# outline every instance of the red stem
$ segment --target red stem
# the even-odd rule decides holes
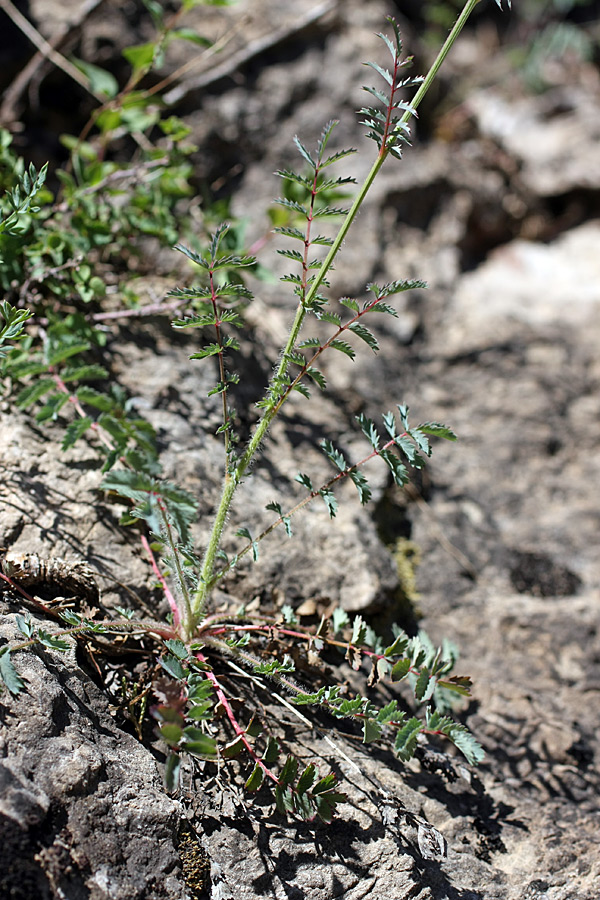
[[[20,585],[15,582],[8,576],[1,572],[0,573],[0,579],[4,581],[8,584],[29,602],[30,602],[41,611],[53,617],[56,617],[55,612],[48,606],[41,601],[33,597],[23,589]]]
[[[153,553],[146,537],[142,534],[141,541],[143,546],[149,556],[152,568],[163,589],[173,615],[173,621],[175,628],[179,627],[181,620],[180,612],[174,597],[166,581],[157,564]]]
[[[267,777],[279,785],[279,780],[275,774],[270,770],[258,756],[252,745],[247,739],[245,731],[239,723],[217,678],[209,668],[205,673],[208,680],[212,683],[218,698],[232,726],[235,733],[243,743],[251,758],[263,771]],[[202,663],[206,663],[206,659],[202,653],[198,651],[195,654],[197,659]]]
[[[399,61],[397,51],[394,60],[394,66],[390,97],[390,101],[387,108],[386,121],[384,129],[383,136],[379,153],[379,157],[384,157],[388,154],[388,149],[387,145],[394,106],[394,96],[398,88],[396,82],[398,71],[402,64]]]

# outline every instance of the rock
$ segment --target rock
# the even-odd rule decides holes
[[[518,335],[554,326],[581,329],[584,342],[597,345],[596,337],[600,323],[600,260],[597,249],[600,238],[600,223],[593,221],[565,233],[549,244],[518,240],[497,249],[483,265],[461,277],[444,330],[445,352],[453,354],[512,340]]]
[[[507,152],[522,164],[521,177],[524,183],[534,193],[545,196],[553,196],[577,189],[597,190],[600,186],[600,162],[595,149],[600,133],[598,122],[598,85],[593,83],[589,86],[560,87],[547,92],[543,97],[534,96],[510,97],[495,88],[476,93],[469,98],[468,107],[474,114],[481,133],[498,141]]]
[[[267,686],[230,678],[231,694],[266,708],[294,751],[323,772],[338,770],[350,800],[333,824],[287,822],[275,813],[265,789],[241,805],[199,765],[177,801],[165,798],[153,755],[115,727],[106,699],[69,656],[18,654],[15,662],[28,680],[29,693],[16,700],[5,694],[0,740],[1,883],[15,898],[121,900],[191,896],[194,886],[179,867],[176,832],[184,808],[211,870],[198,889],[213,900],[363,897],[429,900],[596,900],[600,894],[598,842],[599,601],[600,563],[597,552],[600,421],[598,343],[598,221],[590,220],[573,229],[552,212],[554,198],[583,194],[582,217],[598,215],[597,100],[593,82],[535,98],[503,96],[498,87],[475,98],[455,113],[469,140],[417,144],[399,165],[390,162],[346,243],[332,282],[335,289],[361,298],[367,281],[423,276],[432,291],[402,298],[400,321],[376,327],[382,351],[328,367],[331,395],[291,403],[232,513],[230,526],[269,524],[266,502],[298,499],[297,470],[325,479],[332,472],[316,445],[327,436],[353,456],[361,452],[353,418],[357,411],[375,415],[406,400],[416,421],[446,420],[459,434],[458,446],[437,442],[428,475],[409,498],[390,488],[384,472],[373,477],[379,525],[390,541],[399,533],[417,544],[422,561],[416,575],[422,624],[435,641],[448,637],[460,646],[458,673],[474,677],[474,700],[461,714],[485,746],[487,759],[477,771],[433,751],[404,767],[379,748],[333,730],[324,715],[306,730]],[[237,190],[232,209],[242,216],[264,209],[281,185],[267,173],[299,161],[291,139],[295,132],[311,147],[328,118],[341,117],[336,147],[359,144],[362,153],[342,171],[365,176],[376,148],[357,135],[355,109],[362,103],[363,59],[386,60],[379,38],[387,3],[346,0],[333,16],[251,60],[232,90],[207,92],[193,121],[199,174],[212,173]],[[5,408],[0,439],[3,546],[88,561],[99,573],[104,598],[113,576],[149,598],[150,570],[116,524],[122,508],[97,494],[98,462],[90,447],[74,448],[63,463],[57,448],[63,431],[36,430],[23,414]],[[383,621],[394,604],[396,579],[392,557],[379,540],[373,508],[360,509],[348,484],[337,520],[331,522],[322,503],[294,521],[295,539],[276,534],[255,566],[242,564],[227,586],[238,601],[293,602],[307,615],[339,603]],[[214,380],[210,369],[188,362],[191,342],[174,341],[154,318],[121,331],[113,372],[158,430],[166,473],[198,493],[202,515],[194,534],[200,547],[210,524],[222,474],[218,403],[205,397]],[[240,356],[242,429],[248,433],[256,400],[278,354],[278,338],[292,315],[293,297],[278,285],[263,285]],[[244,4],[262,30],[231,35],[242,46],[284,20],[294,29],[295,8],[272,2]],[[419,850],[418,815],[448,842],[448,856],[425,860]],[[490,46],[476,35],[468,48],[480,69]],[[248,227],[251,240],[264,240],[270,225],[264,216]],[[382,812],[389,798],[408,814],[391,822]],[[212,26],[222,10],[198,8],[198,17]],[[102,33],[115,41],[121,20],[110,19]],[[12,612],[5,622],[4,639],[15,637]],[[248,774],[246,760],[229,777]],[[118,588],[107,600],[124,603]],[[540,233],[547,242],[522,239]]]
[[[190,897],[183,879],[177,848],[181,805],[165,794],[155,759],[136,739],[119,729],[110,714],[107,698],[80,669],[72,652],[64,656],[45,651],[16,653],[13,661],[27,687],[16,699],[3,690],[3,720],[0,730],[0,827],[3,840],[0,849],[0,895],[18,900],[33,898],[88,897],[92,900],[185,900]],[[0,629],[2,642],[15,638],[14,616],[3,602]]]

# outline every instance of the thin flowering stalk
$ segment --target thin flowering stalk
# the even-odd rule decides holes
[[[358,193],[347,215],[312,287],[308,300],[315,296],[323,280],[330,269],[342,245],[353,222],[383,164],[390,152],[389,141],[382,143],[379,154]],[[451,48],[455,42],[479,0],[467,0],[465,5],[437,56],[411,102],[410,108],[405,111],[397,126],[396,131],[401,134],[402,129],[413,117],[436,77]]]
[[[196,622],[202,617],[212,581],[214,567],[229,509],[236,489],[253,459],[260,444],[279,408],[273,407],[266,410],[246,450],[238,461],[232,473],[227,472],[222,497],[216,514],[212,532],[207,547],[200,574],[199,585],[192,608]],[[294,349],[307,312],[306,296],[308,289],[309,267],[308,255],[310,246],[310,235],[317,193],[316,189],[320,166],[316,163],[308,213],[304,244],[301,291],[294,321],[276,371],[271,383],[276,384],[285,374],[289,366],[289,358]]]
[[[214,583],[214,569],[224,529],[236,489],[241,482],[266,436],[268,430],[282,404],[268,404],[245,450],[238,460],[231,477],[226,480],[202,564],[198,587],[192,603],[193,622],[198,623],[204,614],[210,591]],[[370,171],[358,192],[321,266],[309,285],[306,278],[303,283],[307,289],[302,294],[288,338],[271,384],[277,386],[289,368],[289,359],[294,350],[307,312],[315,301],[354,220],[391,149],[390,134],[386,132],[380,151]],[[447,55],[479,0],[467,0],[463,10],[412,101],[395,127],[395,134],[401,135],[427,93]],[[392,83],[391,108],[394,104],[396,84]],[[400,67],[399,60],[395,60],[394,77],[396,78]],[[388,108],[388,117],[392,112]],[[305,261],[307,260],[305,243]]]

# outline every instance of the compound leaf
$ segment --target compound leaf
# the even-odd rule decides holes
[[[425,434],[439,437],[451,441],[457,441],[458,439],[456,434],[451,429],[441,423],[428,422],[419,425],[417,430]]]

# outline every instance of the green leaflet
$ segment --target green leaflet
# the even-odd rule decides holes
[[[349,626],[350,622],[348,615],[340,606],[334,610],[332,617],[332,625],[334,634],[336,634]]]
[[[414,690],[416,699],[420,702],[427,702],[432,696],[436,686],[437,680],[435,676],[431,674],[430,670],[425,666],[419,673]]]
[[[240,753],[244,751],[245,746],[241,738],[237,738],[232,742],[220,748],[220,753],[223,758],[228,759],[236,758]]]
[[[284,515],[280,503],[272,502],[267,504],[265,508],[272,511],[276,512],[279,516],[285,529],[286,533],[288,537],[292,537],[291,521],[290,516]]]
[[[366,624],[360,615],[354,617],[351,643],[358,646],[364,645],[367,633],[367,628]]]
[[[292,756],[288,756],[279,776],[279,782],[282,787],[286,787],[294,782],[296,778],[298,769],[298,760]]]
[[[188,657],[188,651],[185,645],[181,640],[175,639],[165,639],[165,645],[172,655],[181,660],[186,660]]]
[[[475,765],[482,761],[485,756],[485,752],[479,743],[473,736],[466,727],[441,714],[437,711],[427,711],[426,728],[433,732],[442,734],[449,738],[462,753],[470,764]]]
[[[283,662],[276,659],[266,660],[254,666],[254,672],[257,674],[262,674],[275,677],[281,674],[291,674],[296,670],[293,662],[289,656],[285,656]]]
[[[36,381],[26,387],[17,395],[16,404],[18,408],[25,409],[32,405],[51,390],[56,389],[56,381],[52,378],[44,378]]]
[[[351,469],[349,472],[349,477],[357,489],[361,504],[365,504],[369,502],[372,496],[371,491],[365,476],[361,472],[356,469]]]
[[[61,378],[63,382],[67,383],[71,381],[105,380],[109,375],[107,369],[100,365],[94,364],[80,364],[73,366],[65,367],[61,373]]]
[[[174,723],[165,723],[159,727],[159,732],[161,739],[171,747],[177,747],[183,736],[183,728]]]
[[[321,488],[318,493],[322,498],[327,508],[330,518],[334,518],[336,515],[338,507],[338,503],[332,491],[326,488]]]
[[[83,385],[78,388],[76,392],[77,399],[83,404],[86,404],[100,410],[102,412],[109,412],[115,409],[116,405],[115,399],[104,393],[98,391],[87,385]]]
[[[329,346],[333,349],[340,351],[354,361],[355,356],[355,352],[353,348],[346,342],[338,339],[335,339],[330,342]]]
[[[363,433],[370,443],[374,450],[379,450],[380,440],[379,434],[373,421],[361,413],[355,418],[363,432]]]
[[[327,385],[326,380],[322,373],[318,370],[313,367],[307,367],[305,374],[313,380],[322,391],[326,390]]]
[[[165,784],[167,791],[171,793],[177,790],[179,783],[181,764],[181,759],[179,755],[171,752],[167,759],[165,770]]]
[[[294,136],[294,142],[299,151],[311,169],[316,169],[316,162],[306,148],[302,143],[297,136]]]
[[[263,763],[268,766],[273,765],[278,759],[280,751],[279,745],[277,740],[271,737],[269,737],[268,743],[262,758]]]
[[[275,797],[277,810],[283,815],[289,812],[294,812],[295,810],[294,795],[292,791],[289,787],[283,787],[279,784],[275,789],[274,793]]]
[[[363,743],[368,743],[377,740],[381,737],[382,730],[380,724],[376,721],[365,718],[363,722]]]
[[[455,433],[448,427],[439,423],[428,422],[420,424],[417,428],[419,432],[430,435],[436,436],[451,441],[457,441],[458,439]]]
[[[317,786],[313,789],[314,801],[317,814],[322,821],[327,824],[331,822],[335,814],[338,803],[346,802],[347,798],[344,793],[331,789],[321,791],[317,792]]]
[[[389,450],[382,449],[379,454],[388,466],[396,484],[401,487],[408,483],[409,479],[408,471],[395,454]]]
[[[308,211],[306,207],[295,201],[280,197],[275,199],[274,202],[279,205],[296,212],[305,218],[308,217]],[[300,263],[304,258],[296,251],[293,253],[298,253],[298,257],[292,257],[295,258],[299,258]],[[276,251],[285,255],[286,255],[285,251]]]
[[[0,651],[0,679],[5,686],[12,695],[16,696],[24,689],[25,685],[23,680],[16,670],[12,662],[9,648],[3,647]]]
[[[392,681],[399,681],[406,677],[411,668],[411,661],[407,657],[399,660],[393,665],[391,675]]]
[[[283,170],[278,170],[275,174],[284,179],[295,182],[308,191],[312,190],[313,185],[310,179],[305,177],[300,174],[288,169]]]
[[[194,353],[189,356],[189,360],[194,360],[207,358],[221,353],[223,348],[217,343],[212,343],[207,345],[201,350]]]
[[[159,659],[160,664],[165,671],[174,678],[181,681],[186,675],[186,671],[178,658],[172,655],[168,654]]]
[[[418,735],[422,732],[424,726],[422,721],[415,717],[413,717],[401,727],[398,732],[394,744],[394,749],[397,756],[403,761],[407,761],[413,757],[416,748]]]
[[[49,342],[47,346],[45,356],[48,367],[54,367],[71,357],[84,352],[90,349],[90,342],[77,340],[77,336],[63,335],[61,343]]]
[[[187,716],[194,721],[208,721],[214,719],[214,709],[212,700],[206,700],[199,703],[195,703],[190,706],[187,713]]]
[[[304,486],[308,490],[312,492],[314,490],[313,487],[312,482],[308,475],[302,473],[298,473],[295,480]]]
[[[301,775],[296,786],[296,790],[300,794],[306,793],[313,784],[316,776],[316,768],[314,764],[310,764],[305,769]]]
[[[335,448],[331,441],[325,439],[320,443],[321,448],[329,459],[340,471],[344,472],[348,466],[347,462],[343,454]]]
[[[38,410],[35,416],[36,421],[41,423],[45,421],[56,419],[60,411],[69,401],[69,396],[65,393],[52,393],[47,397],[46,402],[42,408]]]
[[[273,229],[275,233],[278,233],[291,238],[299,240],[304,243],[305,238],[304,234],[300,229],[293,227],[284,226],[280,226]]]
[[[352,323],[347,327],[355,334],[359,337],[376,353],[379,349],[379,345],[377,340],[370,330],[364,326],[358,323]]]
[[[28,614],[24,617],[19,614],[15,616],[16,623],[19,630],[25,637],[29,639],[33,636],[35,630],[32,624],[30,615]],[[0,651],[0,656],[4,652],[8,652],[5,650]]]
[[[36,639],[44,646],[49,649],[61,652],[65,652],[71,649],[71,644],[67,641],[54,635],[53,635],[41,628],[37,628]]]
[[[401,722],[405,716],[405,715],[402,711],[398,710],[398,705],[396,700],[391,700],[386,706],[382,707],[377,716],[377,722],[381,725],[387,724],[393,721],[396,722]]]
[[[316,317],[320,320],[339,327],[341,326],[341,320],[339,315],[330,312],[326,310],[319,309],[316,313]]]
[[[410,639],[406,633],[403,630],[399,629],[394,641],[394,642],[385,649],[385,657],[402,654],[406,649],[410,643]]]
[[[254,767],[251,774],[245,782],[245,789],[250,793],[258,791],[262,784],[264,779],[264,772],[259,763],[257,762]]]
[[[185,751],[205,759],[216,759],[217,755],[217,743],[215,739],[194,726],[187,726],[184,731],[182,746]]]
[[[254,540],[248,528],[242,527],[236,532],[236,536],[242,537],[246,539],[250,542],[252,548],[252,552],[254,563],[258,560],[259,551],[258,548],[258,542]]]

